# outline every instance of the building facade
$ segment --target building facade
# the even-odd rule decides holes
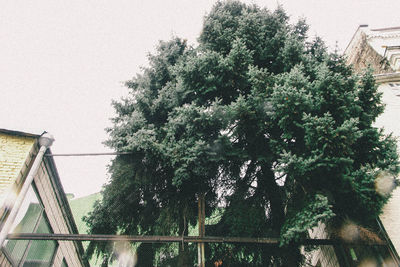
[[[400,147],[400,123],[399,119],[400,109],[400,27],[394,27],[378,29],[372,29],[366,25],[361,25],[357,30],[349,44],[345,52],[348,63],[353,65],[356,71],[362,71],[365,67],[370,66],[373,68],[379,92],[382,92],[382,100],[385,105],[385,111],[374,124],[378,127],[383,128],[386,134],[392,134],[398,139],[398,150]],[[400,189],[398,186],[392,193],[392,197],[386,205],[380,218],[381,223],[395,251],[400,252],[400,236],[399,232],[400,226]]]
[[[356,73],[362,73],[367,67],[372,67],[379,91],[382,95],[382,100],[385,105],[385,110],[375,123],[376,127],[383,128],[386,134],[392,134],[398,138],[398,148],[400,148],[400,122],[399,118],[400,110],[400,27],[396,27],[377,29],[372,29],[365,25],[360,25],[346,49],[345,53],[347,64],[351,65]],[[308,260],[311,266],[331,267],[336,266],[354,267],[359,266],[400,266],[400,261],[398,253],[400,250],[400,188],[393,185],[388,184],[388,188],[395,188],[391,193],[392,197],[384,207],[383,212],[377,220],[374,231],[387,245],[385,246],[351,246],[347,245],[321,246],[308,255]],[[327,229],[322,223],[319,227],[316,227],[309,232],[311,238],[329,238]],[[363,229],[357,229],[358,226],[350,225],[350,230],[359,232]]]
[[[9,233],[36,233],[77,234],[78,232],[66,197],[61,184],[53,158],[45,155],[50,152],[51,136],[39,135],[0,129],[0,243],[1,247],[0,254],[0,266],[4,267],[13,266],[40,266],[71,267],[88,266],[88,262],[83,259],[83,248],[81,242],[69,241],[39,240],[10,240],[6,238]],[[50,141],[48,145],[43,141]]]

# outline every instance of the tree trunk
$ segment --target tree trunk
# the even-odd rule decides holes
[[[280,187],[277,185],[273,171],[265,167],[261,167],[262,175],[260,180],[259,178],[259,186],[261,191],[265,193],[270,204],[271,214],[270,214],[272,222],[272,227],[275,234],[279,234],[282,226],[284,222],[284,208],[282,196],[280,191],[281,191]]]
[[[272,170],[265,167],[261,167],[262,174],[262,178],[259,185],[265,193],[269,200],[271,211],[272,229],[275,234],[280,235],[281,228],[285,222],[285,217],[283,197],[281,193],[281,189],[277,183],[276,183],[274,174]],[[301,258],[300,260],[299,248],[295,246],[290,246],[286,248],[279,248],[282,262],[282,266],[289,267],[294,267],[299,265]]]
[[[204,237],[205,235],[205,197],[204,193],[199,194],[198,205],[198,227],[199,237]],[[205,267],[205,250],[204,243],[199,243],[198,246],[198,266],[201,267]]]
[[[142,243],[137,249],[137,253],[138,259],[137,257],[137,262],[136,266],[139,267],[144,267],[153,266],[153,261],[155,252],[154,249],[153,244],[146,243]]]
[[[188,248],[188,244],[183,242],[180,242],[179,245],[178,259],[177,266],[180,267],[189,267],[190,265],[189,253]],[[188,231],[188,227],[186,219],[185,211],[183,211],[182,219],[179,224],[179,233],[181,233],[183,235],[187,235]]]
[[[179,243],[179,249],[178,262],[177,266],[180,267],[188,267],[190,266],[189,257],[188,247],[187,243]]]

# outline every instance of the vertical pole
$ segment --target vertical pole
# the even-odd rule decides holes
[[[205,198],[204,193],[200,193],[202,194],[199,194],[198,205],[198,216],[199,236],[200,238],[205,236]],[[201,267],[205,267],[205,260],[204,243],[198,243],[198,266]]]
[[[205,197],[203,193],[202,198],[202,237],[206,236],[205,235]],[[202,265],[201,267],[205,267],[205,244],[203,243],[201,243]]]

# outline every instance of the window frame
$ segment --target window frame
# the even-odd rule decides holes
[[[49,222],[44,205],[34,181],[33,180],[30,186],[31,186],[34,193],[37,199],[41,209],[40,213],[35,222],[35,226],[33,228],[32,233],[36,232],[42,219],[44,219],[44,221],[49,229],[50,234],[51,233],[55,233],[54,232]],[[17,263],[13,260],[11,256],[7,250],[5,246],[1,247],[1,250],[4,255],[13,267],[23,267],[24,264],[28,255],[31,245],[34,240],[30,239],[29,240],[27,245],[19,262]],[[49,266],[52,266],[54,263],[55,257],[57,253],[59,247],[59,243],[57,241],[53,241],[55,242],[55,246],[53,254],[49,262]]]

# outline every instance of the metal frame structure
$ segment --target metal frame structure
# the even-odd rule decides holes
[[[16,233],[14,234],[8,234],[6,239],[13,240],[49,240],[72,241],[101,241],[105,242],[110,241],[114,242],[115,241],[140,242],[147,243],[177,243],[181,242],[188,243],[231,243],[258,244],[278,246],[280,242],[280,238],[261,238],[239,237],[230,237],[208,236],[201,237],[199,236],[141,236],[131,235],[103,235],[95,234],[97,235],[87,234],[53,234],[31,233]],[[304,239],[299,245],[326,245],[349,244],[386,246],[386,242],[368,241],[361,240],[349,241],[345,241],[341,239]]]

